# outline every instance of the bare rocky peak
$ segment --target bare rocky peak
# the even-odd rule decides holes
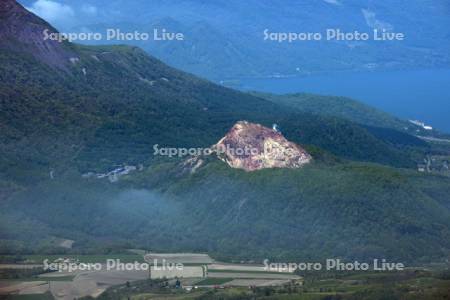
[[[312,158],[301,146],[289,141],[277,130],[277,126],[271,129],[261,125],[244,121],[238,121],[230,130],[218,143],[208,148],[207,154],[193,156],[183,161],[180,165],[180,175],[188,173],[194,173],[199,169],[206,165],[208,160],[207,156],[217,157],[233,168],[243,169],[247,171],[253,171],[268,168],[299,168],[311,162]]]
[[[40,61],[53,67],[63,68],[70,63],[70,58],[76,56],[68,48],[68,43],[45,39],[44,31],[47,30],[47,34],[57,33],[57,30],[40,18],[28,11],[21,5],[14,0],[0,0],[0,48],[2,48],[19,53],[27,53],[32,55]]]
[[[267,168],[299,168],[308,163],[312,160],[311,156],[300,146],[287,140],[279,131],[265,127],[261,125],[244,121],[238,121],[230,130],[219,142],[212,147],[217,156],[231,167],[243,169],[249,171],[257,170]]]

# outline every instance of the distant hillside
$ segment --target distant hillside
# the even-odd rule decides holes
[[[450,66],[450,56],[448,4],[445,0],[402,1],[396,0],[387,2],[366,0],[306,1],[289,1],[281,3],[267,0],[231,1],[202,1],[198,0],[148,1],[81,1],[59,0],[73,9],[75,16],[65,22],[60,20],[58,30],[65,32],[104,32],[104,28],[118,28],[123,31],[153,32],[154,28],[183,33],[186,39],[182,42],[134,41],[127,42],[144,49],[170,65],[207,78],[220,80],[230,78],[254,76],[267,76],[343,70],[381,70],[415,68],[443,68]],[[320,33],[325,36],[326,29],[338,29],[342,32],[372,33],[374,29],[403,33],[406,37],[404,41],[364,41],[356,40],[344,41],[328,40],[283,42],[264,40],[266,28],[269,33]],[[98,13],[92,16],[82,11],[83,3],[97,7]],[[33,0],[22,0],[28,7],[32,7]]]
[[[317,114],[338,117],[350,120],[356,123],[371,126],[396,129],[402,131],[406,130],[404,128],[413,125],[397,118],[387,113],[367,105],[355,100],[343,97],[324,96],[302,93],[281,95],[257,93],[253,93],[254,95],[262,97],[276,103],[287,105],[302,111]]]
[[[258,96],[276,103],[286,105],[303,112],[311,113],[320,115],[337,117],[350,120],[356,123],[372,127],[376,127],[394,129],[400,132],[421,136],[441,136],[445,135],[434,130],[427,130],[422,127],[405,120],[402,120],[390,114],[350,98],[334,96],[325,96],[303,93],[281,95],[258,93],[254,91],[253,95]]]

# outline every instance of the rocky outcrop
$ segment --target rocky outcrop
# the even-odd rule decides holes
[[[22,6],[14,0],[0,0],[0,48],[5,48],[13,51],[17,53],[23,52],[33,56],[40,61],[50,66],[65,69],[70,62],[70,58],[74,56],[67,43],[49,39],[45,32],[49,35],[58,32],[53,27],[43,20],[28,11]]]
[[[306,164],[311,162],[312,158],[303,148],[296,144],[287,140],[279,131],[265,127],[261,125],[244,121],[238,121],[230,130],[219,142],[212,147],[213,152],[222,160],[227,163],[230,167],[243,169],[249,171],[257,170],[267,168],[299,168]]]
[[[212,158],[216,157],[223,161],[233,168],[243,169],[247,171],[253,171],[268,168],[299,168],[311,162],[312,158],[301,146],[289,141],[278,131],[277,126],[271,129],[261,125],[244,121],[238,121],[230,130],[218,143],[203,151],[204,154],[192,156],[179,164],[179,175],[192,174],[210,162]]]

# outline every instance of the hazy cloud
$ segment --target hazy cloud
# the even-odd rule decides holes
[[[44,19],[50,23],[58,24],[60,25],[71,21],[71,20],[75,15],[74,10],[68,5],[49,0],[38,0],[29,7],[25,7],[30,11],[34,13]]]
[[[382,30],[383,29],[388,31],[392,31],[393,27],[390,23],[382,21],[376,18],[376,16],[375,12],[371,11],[368,9],[361,9],[362,13],[365,19],[368,26],[374,29]]]
[[[94,6],[89,4],[83,4],[81,8],[82,12],[89,15],[93,16],[97,15],[97,7]]]
[[[341,3],[339,1],[335,0],[322,0],[325,2],[329,4],[337,5],[341,5]]]

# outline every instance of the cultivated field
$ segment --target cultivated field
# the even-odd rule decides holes
[[[49,290],[49,286],[48,282],[44,281],[33,281],[29,282],[11,281],[0,281],[0,295],[15,294],[23,295],[30,294],[43,294]]]
[[[144,256],[145,261],[149,262],[151,265],[156,260],[159,265],[163,260],[167,263],[172,263],[195,264],[211,264],[215,261],[207,254],[187,253],[149,253]]]
[[[24,278],[17,281],[7,280],[0,285],[0,293],[7,294],[11,293],[22,294],[43,294],[50,291],[55,299],[68,300],[89,296],[96,297],[112,286],[123,285],[129,282],[135,282],[147,279],[180,278],[185,286],[193,286],[200,285],[205,287],[226,286],[244,287],[249,286],[267,286],[282,285],[291,281],[301,279],[301,277],[288,273],[267,272],[262,265],[232,264],[216,262],[207,254],[185,253],[148,253],[144,256],[138,255],[136,250],[132,255],[97,255],[69,257],[72,261],[77,260],[83,263],[98,263],[103,267],[99,270],[92,269],[88,270],[64,271],[45,273],[28,278]],[[152,265],[156,259],[159,267],[151,266],[149,270],[107,269],[105,264],[107,259],[120,259],[121,263],[145,261]],[[56,255],[51,257],[45,256],[33,256],[27,257],[27,262],[37,262],[47,259],[51,262],[60,257]],[[12,264],[2,266],[6,269],[26,269],[39,266],[40,265]],[[175,268],[176,263],[183,265],[181,270]]]
[[[263,279],[235,279],[231,281],[226,283],[226,285],[239,287],[240,286],[244,287],[253,286],[257,287],[272,286],[280,286],[284,284],[286,284],[290,282],[290,280],[283,280]]]
[[[251,279],[267,279],[290,280],[296,280],[301,279],[301,277],[296,275],[289,274],[285,274],[263,273],[265,272],[256,273],[252,272],[248,273],[244,271],[245,272],[209,272],[208,274],[208,278],[228,278]]]

